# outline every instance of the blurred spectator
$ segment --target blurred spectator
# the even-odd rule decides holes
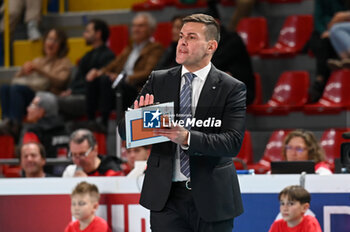
[[[247,98],[246,96],[247,105],[253,102],[255,95],[255,82],[253,69],[250,56],[242,39],[238,33],[234,31],[233,32],[229,31],[221,24],[220,27],[220,39],[218,47],[216,51],[213,56],[212,61],[215,67],[227,73],[237,79],[241,81],[246,84],[247,90]],[[220,23],[220,16],[216,8],[216,5],[208,4],[208,8],[206,14],[213,16]]]
[[[311,88],[309,94],[309,102],[317,102],[322,95],[323,90],[327,82],[330,75],[330,70],[327,65],[327,60],[337,58],[337,54],[336,54],[332,45],[329,38],[329,31],[334,23],[340,22],[345,20],[344,15],[345,11],[350,8],[347,8],[350,6],[347,0],[315,0],[314,21],[314,31],[306,47],[310,49],[314,55],[316,60],[316,79]]]
[[[67,118],[73,118],[85,115],[86,113],[86,81],[85,79],[88,72],[92,69],[100,69],[114,59],[115,55],[106,45],[109,37],[109,29],[108,25],[105,21],[98,19],[92,19],[86,26],[83,36],[86,42],[86,44],[92,46],[93,49],[85,54],[81,59],[78,65],[77,71],[68,89],[60,94],[60,96],[58,100],[60,113]],[[114,95],[110,96],[106,95],[107,99],[103,99],[104,104],[100,105],[107,109],[100,110],[103,112],[109,112],[112,104]],[[95,86],[102,86],[96,83],[102,81],[99,79],[94,80]],[[96,93],[109,90],[96,88]]]
[[[153,41],[152,36],[156,27],[156,21],[152,15],[148,13],[139,13],[132,19],[131,36],[133,44],[125,48],[118,57],[102,69],[92,69],[88,74],[86,78],[88,82],[87,95],[88,119],[94,121],[100,98],[109,99],[108,102],[103,101],[103,105],[113,105],[112,96],[114,96],[113,90],[111,89],[112,83],[117,77],[122,79],[117,88],[122,92],[123,102],[123,109],[125,109],[132,104],[140,90],[146,81],[149,75],[156,65],[163,52],[162,45]],[[106,112],[101,112],[102,114],[103,123],[107,125],[110,109],[106,109]],[[103,92],[99,92],[98,89],[103,89]],[[97,82],[97,78],[102,80]]]
[[[340,60],[336,59],[329,59],[328,62],[328,66],[333,70],[344,68],[350,68],[350,22],[340,22],[342,23],[337,23],[332,26],[329,33],[329,36],[332,44],[337,53]],[[350,12],[346,12],[348,21],[350,21]]]
[[[27,108],[27,123],[24,127],[24,134],[22,143],[33,142],[39,142],[43,144],[47,152],[47,157],[55,158],[61,156],[67,157],[68,149],[69,136],[65,128],[64,122],[58,114],[58,106],[56,97],[54,94],[47,92],[43,92],[39,91],[36,95],[32,102]]]
[[[19,148],[19,153],[20,165],[23,171],[23,177],[35,178],[36,177],[48,177],[52,176],[44,172],[44,168],[46,161],[46,155],[45,148],[39,143],[32,142],[30,143],[22,144]]]
[[[24,20],[27,26],[27,34],[29,40],[36,40],[40,39],[41,35],[39,28],[39,23],[41,18],[42,4],[42,0],[8,0],[9,14],[9,27],[12,33],[14,31],[16,26],[22,17],[24,11]],[[3,32],[4,30],[4,19],[0,24],[0,31]],[[4,4],[2,4],[1,11],[4,12]]]
[[[289,186],[285,188],[280,192],[278,197],[280,204],[280,212],[282,215],[283,219],[276,220],[271,226],[269,232],[288,232],[297,231],[318,232],[322,232],[321,228],[317,219],[313,216],[309,215],[305,215],[310,206],[311,196],[309,192],[300,186],[295,185],[293,186]]]
[[[103,218],[96,216],[96,213],[98,209],[100,197],[99,191],[96,185],[88,183],[84,181],[77,184],[73,191],[71,195],[71,214],[76,220],[70,222],[65,229],[64,232],[111,232],[111,231],[107,223]]]
[[[300,161],[313,160],[315,163],[315,172],[318,174],[324,175],[333,174],[329,167],[325,160],[325,152],[320,146],[316,139],[314,134],[310,131],[300,130],[296,130],[289,133],[286,137],[283,144],[283,158],[287,161]]]
[[[14,77],[11,85],[2,85],[0,89],[1,99],[2,117],[4,121],[0,127],[0,133],[11,133],[15,136],[18,135],[22,120],[26,112],[26,108],[30,103],[34,97],[36,91],[49,91],[55,94],[60,94],[66,87],[69,77],[71,69],[71,64],[69,60],[66,56],[68,52],[67,36],[64,32],[58,29],[51,29],[44,35],[43,52],[43,56],[27,62],[23,65],[21,69]]]
[[[182,26],[182,19],[185,17],[183,16],[177,15],[179,16],[174,16],[172,19],[172,41],[168,48],[165,51],[158,63],[156,67],[157,70],[162,69],[167,69],[178,65],[175,60],[176,56],[176,50],[177,44]]]
[[[122,170],[120,166],[122,162],[117,157],[105,155],[103,156],[98,154],[98,146],[95,138],[92,132],[88,130],[84,129],[78,129],[72,133],[69,144],[70,152],[69,154],[72,159],[74,164],[67,166],[63,173],[63,177],[75,177],[98,176],[120,176],[124,175]]]
[[[135,167],[135,162],[138,161],[147,161],[148,158],[150,154],[151,148],[150,146],[139,146],[141,147],[130,148],[126,150],[126,156],[127,160],[125,164],[124,162],[122,165],[122,168],[124,172],[125,175],[128,175]]]

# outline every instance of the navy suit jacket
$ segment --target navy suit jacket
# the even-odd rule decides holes
[[[214,118],[221,121],[221,127],[192,127],[190,131],[191,135],[189,148],[186,152],[190,157],[190,165],[192,192],[195,204],[201,218],[207,221],[218,221],[230,219],[240,215],[243,211],[240,189],[236,172],[232,159],[239,152],[244,135],[246,111],[246,88],[243,83],[212,66],[201,92],[194,116],[198,120],[205,120],[209,118]],[[141,195],[140,204],[153,211],[159,211],[163,209],[168,199],[172,185],[173,167],[177,145],[172,142],[163,142],[165,143],[154,144],[148,161]],[[149,93],[154,95],[154,101],[162,103],[173,101],[175,106],[175,114],[179,112],[179,98],[181,78],[181,66],[165,70],[153,71],[139,96]],[[119,129],[121,136],[125,138],[125,129],[124,122],[121,122]]]

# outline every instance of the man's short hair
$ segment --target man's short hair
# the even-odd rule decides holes
[[[46,92],[40,91],[36,93],[36,97],[39,97],[39,101],[38,105],[39,107],[44,109],[45,111],[45,116],[53,116],[58,115],[58,104],[57,99],[55,95],[49,92]]]
[[[45,148],[41,143],[35,142],[26,142],[28,143],[24,143],[19,146],[17,150],[17,155],[20,161],[21,161],[21,152],[23,147],[30,144],[34,144],[38,146],[40,155],[41,155],[42,159],[46,160],[46,152]]]
[[[304,188],[298,185],[292,185],[283,189],[279,194],[278,200],[279,199],[280,201],[282,196],[287,196],[288,199],[292,201],[297,201],[301,203],[302,204],[306,203],[310,203],[311,199],[311,196],[309,192]]]
[[[96,185],[95,184],[91,184],[85,181],[78,183],[71,193],[71,197],[73,197],[75,195],[81,195],[86,194],[90,195],[91,198],[95,198],[97,202],[99,201],[100,197],[99,191]]]
[[[106,43],[109,37],[109,29],[108,25],[105,21],[98,19],[92,19],[88,22],[93,24],[94,31],[101,31],[101,38],[104,43]]]
[[[145,17],[147,20],[147,22],[151,30],[154,31],[156,29],[157,23],[156,19],[149,13],[145,12],[142,12],[135,15],[134,19],[140,17]]]
[[[86,129],[77,129],[71,134],[70,138],[70,142],[75,142],[73,143],[79,144],[83,143],[86,139],[90,147],[95,147],[96,143],[96,139],[94,135],[90,130]]]
[[[183,24],[185,24],[189,22],[193,22],[205,24],[207,29],[205,33],[206,38],[207,42],[209,40],[216,40],[219,44],[220,38],[220,27],[217,21],[211,16],[204,14],[193,14],[188,16],[183,19]]]

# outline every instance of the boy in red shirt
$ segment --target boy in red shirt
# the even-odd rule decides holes
[[[285,188],[281,191],[279,195],[280,206],[280,210],[283,219],[276,220],[271,226],[269,232],[322,232],[321,228],[316,218],[312,216],[303,214],[309,209],[311,197],[309,193],[303,187],[295,185],[296,186],[289,186]]]
[[[70,222],[68,226],[66,227],[65,232],[111,232],[110,228],[105,220],[95,215],[96,210],[97,210],[99,203],[100,194],[96,185],[87,183],[88,182],[83,181],[76,186],[71,195],[71,213],[77,220]]]

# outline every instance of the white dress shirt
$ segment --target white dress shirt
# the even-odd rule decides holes
[[[208,64],[208,65],[201,69],[195,72],[192,73],[196,75],[192,82],[192,117],[196,116],[195,115],[195,112],[201,92],[209,72],[211,68],[211,63]],[[186,181],[188,178],[181,173],[180,168],[180,154],[179,150],[180,148],[179,145],[176,151],[174,162],[173,179],[174,182],[179,181]],[[190,72],[183,66],[182,65],[181,76],[182,76],[181,81],[181,90],[185,82],[184,74],[188,72]],[[190,134],[189,132],[188,141],[188,145],[190,145]]]

